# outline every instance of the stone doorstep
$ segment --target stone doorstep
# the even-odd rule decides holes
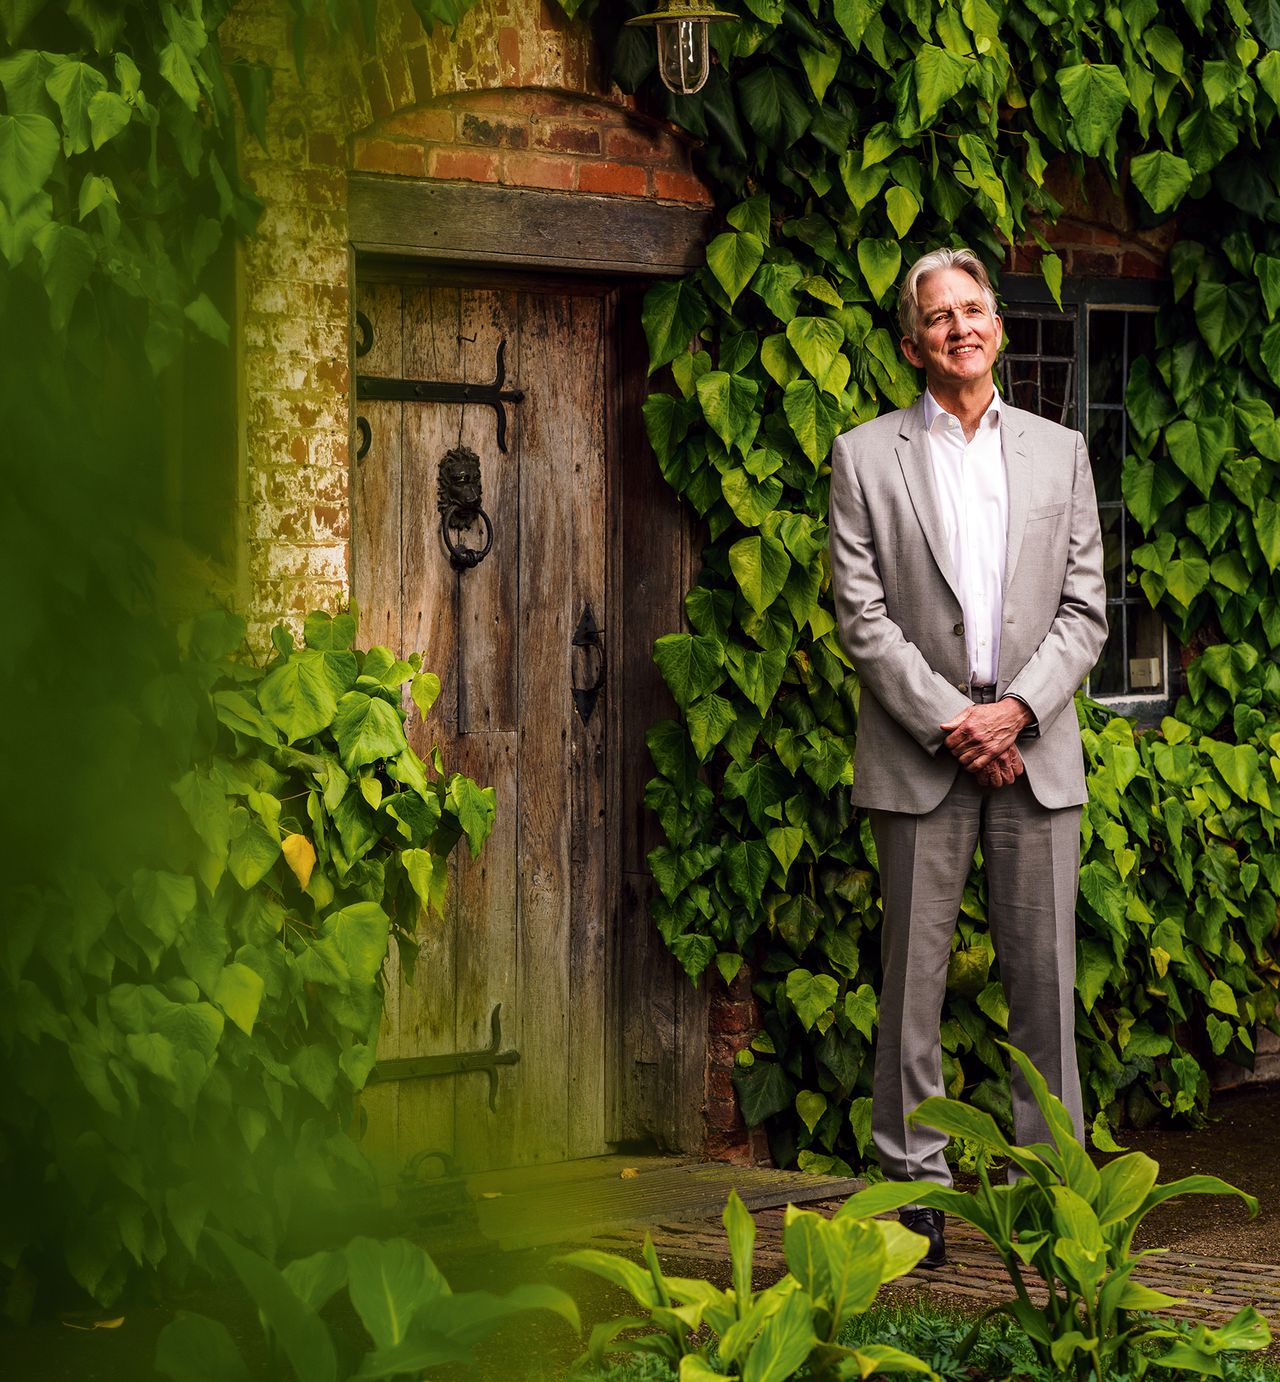
[[[1189,1321],[1222,1324],[1247,1305],[1255,1305],[1276,1334],[1280,1335],[1280,1265],[1245,1262],[1207,1255],[1169,1252],[1147,1257],[1134,1279],[1185,1301],[1163,1313]],[[885,1300],[934,1295],[991,1302],[1010,1290],[1009,1279],[997,1254],[977,1230],[951,1218],[947,1228],[948,1264],[936,1270],[917,1269],[885,1287]],[[728,1261],[728,1247],[719,1222],[696,1222],[658,1222],[647,1227],[661,1262],[683,1263]],[[765,1207],[756,1213],[757,1234],[754,1261],[759,1278],[775,1280],[787,1270],[781,1244],[784,1210]],[[589,1246],[631,1255],[639,1253],[646,1229],[625,1228],[592,1237]],[[825,1214],[835,1213],[843,1200],[824,1200],[805,1206]],[[1027,1281],[1028,1295],[1039,1304],[1048,1294],[1038,1283]]]

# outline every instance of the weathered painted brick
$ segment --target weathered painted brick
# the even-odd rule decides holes
[[[430,176],[445,180],[492,182],[498,180],[498,157],[495,153],[466,150],[434,149],[429,153],[428,166]]]
[[[535,147],[558,152],[584,154],[599,154],[602,148],[600,129],[595,125],[572,123],[559,120],[554,122],[538,121],[534,123],[532,143]]]
[[[683,150],[661,131],[643,126],[619,126],[605,131],[604,151],[610,158],[639,162],[649,162],[660,159],[668,163],[683,167]]]
[[[355,141],[353,164],[356,170],[412,177],[422,177],[426,175],[426,164],[425,151],[420,144],[377,138],[370,139],[360,138]]]
[[[693,175],[669,171],[661,168],[654,170],[654,193],[659,200],[675,201],[703,205],[711,205],[713,200],[707,188]]]
[[[649,174],[645,168],[630,164],[610,162],[582,163],[579,168],[578,187],[584,192],[640,196],[646,195],[649,189]]]
[[[575,167],[574,161],[528,153],[511,152],[505,155],[502,160],[501,181],[512,185],[556,189],[568,189],[573,186]]]
[[[464,144],[521,149],[527,148],[529,141],[529,132],[527,124],[486,119],[483,115],[473,112],[466,112],[461,115],[459,121],[459,142]]]
[[[382,133],[433,143],[450,143],[455,137],[455,120],[453,111],[447,108],[404,110],[382,128]]]

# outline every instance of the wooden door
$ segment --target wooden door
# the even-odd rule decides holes
[[[490,1044],[492,1013],[501,1005],[501,1048],[518,1051],[518,1063],[499,1066],[493,1110],[485,1073],[375,1084],[365,1096],[370,1150],[389,1171],[420,1150],[445,1150],[466,1170],[584,1157],[606,1151],[606,1026],[615,845],[612,827],[614,714],[607,683],[589,718],[578,711],[572,690],[596,680],[602,652],[573,644],[585,614],[596,624],[605,651],[611,641],[611,505],[606,430],[612,296],[593,286],[402,274],[361,278],[358,375],[488,385],[502,346],[507,388],[522,390],[522,401],[505,403],[507,451],[499,449],[494,409],[485,405],[358,399],[355,410],[368,424],[366,453],[353,463],[353,587],[360,606],[361,641],[424,654],[424,667],[441,675],[443,693],[425,722],[410,718],[410,740],[424,760],[438,744],[447,770],[458,769],[497,789],[497,824],[478,861],[456,852],[445,920],[422,916],[416,983],[392,985],[379,1050],[381,1060],[482,1050]],[[480,456],[484,506],[493,526],[492,551],[474,570],[454,571],[441,540],[436,481],[442,456],[462,444]],[[480,543],[479,527],[462,536],[472,548]]]

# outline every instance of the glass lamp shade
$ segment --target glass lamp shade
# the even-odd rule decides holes
[[[690,95],[699,91],[706,82],[710,71],[709,24],[738,18],[734,13],[715,9],[710,0],[667,0],[661,9],[626,20],[628,26],[653,26],[657,32],[658,73],[664,85],[676,95]]]
[[[673,17],[656,25],[658,65],[659,75],[665,86],[675,94],[690,95],[700,90],[707,80],[710,68],[708,22],[704,20]]]

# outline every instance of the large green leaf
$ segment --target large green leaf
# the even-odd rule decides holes
[[[785,989],[787,998],[805,1030],[810,1031],[821,1017],[830,1010],[837,998],[839,985],[833,976],[821,973],[815,974],[804,968],[795,968],[787,974]]]
[[[478,857],[483,844],[491,832],[496,814],[496,792],[492,786],[482,787],[462,774],[454,774],[449,781],[447,800],[455,813],[467,839],[472,858]]]
[[[266,1260],[221,1232],[211,1231],[211,1235],[228,1260],[288,1359],[299,1382],[337,1382],[337,1358],[328,1329],[318,1315],[295,1294],[281,1274]]]
[[[1188,162],[1164,149],[1136,156],[1130,163],[1132,181],[1154,212],[1162,214],[1175,208],[1188,190],[1195,174]]]
[[[407,747],[400,713],[379,696],[372,697],[361,691],[349,691],[340,698],[333,719],[332,730],[339,747],[343,768],[350,772],[363,765],[394,757]]]
[[[1110,63],[1082,63],[1060,68],[1057,74],[1057,82],[1064,103],[1071,118],[1067,136],[1081,152],[1089,156],[1097,156],[1107,141],[1116,131],[1129,101],[1129,89],[1121,70]]]
[[[751,280],[761,264],[764,248],[762,241],[754,234],[747,232],[739,233],[727,232],[714,238],[706,249],[707,263],[732,304]]]
[[[449,1286],[428,1254],[420,1247],[403,1239],[379,1241],[366,1237],[355,1237],[345,1249],[350,1299],[377,1348],[384,1349],[399,1344],[406,1336],[416,1313],[427,1303],[450,1294]]]
[[[902,263],[901,247],[896,240],[860,238],[857,245],[857,258],[860,269],[876,301],[883,304],[893,286]]]
[[[1227,455],[1231,440],[1229,424],[1219,417],[1207,414],[1195,420],[1183,419],[1171,424],[1166,431],[1165,436],[1170,455],[1178,467],[1191,481],[1205,498],[1209,497],[1215,477]]]
[[[686,351],[692,337],[704,328],[710,319],[709,310],[705,299],[691,279],[679,278],[658,283],[646,293],[642,311],[642,323],[649,347],[649,374]]]
[[[796,379],[785,387],[783,406],[788,425],[803,451],[815,468],[821,465],[830,454],[832,444],[844,427],[847,418],[843,407],[825,395],[816,383],[809,379]]]
[[[681,634],[666,635],[655,641],[654,659],[677,704],[686,711],[693,701],[717,688],[724,679],[724,647],[714,636]]]
[[[745,455],[758,430],[760,419],[756,410],[760,387],[751,379],[714,370],[701,375],[696,386],[698,399],[706,420],[728,449],[737,446]]]
[[[317,733],[333,722],[339,702],[325,652],[309,649],[294,653],[264,679],[259,688],[258,699],[262,710],[292,744]],[[351,657],[351,671],[355,669],[355,660]]]
[[[756,613],[763,613],[782,591],[791,567],[791,558],[780,540],[760,534],[745,537],[734,543],[728,553],[729,564],[740,589],[747,602]]]
[[[1196,286],[1194,297],[1194,310],[1201,333],[1216,358],[1220,358],[1241,339],[1254,318],[1252,293],[1237,284],[1225,284],[1202,280]]]
[[[723,857],[729,884],[748,907],[753,908],[758,906],[770,873],[770,851],[765,842],[757,839],[740,841],[725,849]]]
[[[11,213],[16,215],[36,197],[53,171],[60,149],[58,132],[51,120],[36,114],[0,115],[0,196]]]
[[[931,43],[925,43],[918,49],[913,65],[915,86],[921,127],[931,125],[944,104],[960,91],[968,79],[970,68],[975,64]]]
[[[90,102],[97,95],[107,91],[107,79],[91,65],[76,61],[64,61],[56,66],[46,81],[47,89],[60,109],[63,127],[63,150],[67,155],[83,153],[91,144]]]
[[[811,119],[810,107],[783,68],[773,64],[762,64],[737,83],[737,95],[742,112],[759,137],[768,145],[786,147],[795,143],[807,130]]]
[[[797,316],[786,327],[786,338],[807,371],[820,386],[827,376],[836,357],[844,343],[844,333],[836,322],[824,317]]]
[[[1187,160],[1194,171],[1198,173],[1209,171],[1222,161],[1238,142],[1239,131],[1237,125],[1222,112],[1198,108],[1178,125],[1177,133]]]

